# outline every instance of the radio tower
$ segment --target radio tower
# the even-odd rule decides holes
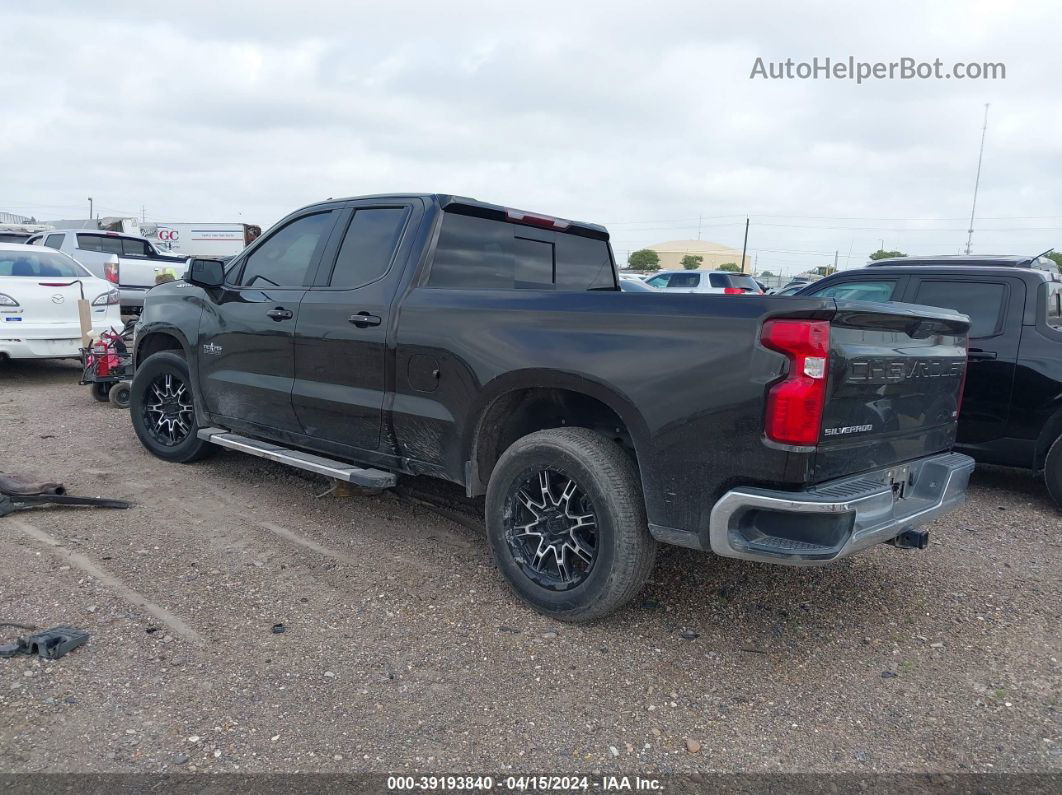
[[[966,255],[970,256],[976,205],[985,139],[987,128],[987,120],[989,103],[985,103],[984,121],[977,168],[970,221],[968,232],[968,238],[965,251]]]

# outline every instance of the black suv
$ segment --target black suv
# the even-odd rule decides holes
[[[958,310],[971,318],[969,361],[956,448],[985,463],[1026,468],[1043,475],[1052,498],[1062,509],[1062,281],[1054,262],[1042,257],[999,256],[940,256],[885,259],[870,263],[864,269],[837,273],[802,290],[798,295],[927,305]]]

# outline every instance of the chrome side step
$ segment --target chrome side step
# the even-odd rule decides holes
[[[199,438],[217,445],[267,459],[368,488],[390,488],[397,484],[396,474],[376,469],[356,467],[346,463],[240,435],[218,427],[201,428],[197,434]]]

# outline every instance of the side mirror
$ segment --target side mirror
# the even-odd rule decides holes
[[[220,287],[224,282],[224,263],[216,259],[209,259],[195,258],[190,260],[189,267],[185,280],[192,284],[206,288]]]

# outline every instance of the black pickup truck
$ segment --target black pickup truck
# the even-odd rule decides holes
[[[840,272],[806,287],[799,295],[869,301],[901,301],[953,309],[971,318],[968,373],[958,427],[956,449],[984,463],[1023,468],[1042,475],[1050,495],[1062,510],[1062,279],[1053,261],[1043,257],[949,255],[943,256],[894,258],[872,262],[865,268]]]
[[[136,433],[148,451],[166,460],[188,463],[224,446],[369,487],[389,487],[399,475],[430,475],[463,484],[469,496],[484,495],[487,533],[499,569],[519,595],[545,614],[573,622],[603,616],[635,596],[650,573],[657,541],[758,561],[803,565],[823,564],[880,542],[923,548],[928,535],[917,527],[961,502],[974,461],[951,451],[965,372],[968,319],[952,310],[811,298],[621,292],[606,229],[447,195],[390,195],[326,201],[292,213],[232,261],[192,260],[186,278],[151,290],[138,328],[130,412]]]

